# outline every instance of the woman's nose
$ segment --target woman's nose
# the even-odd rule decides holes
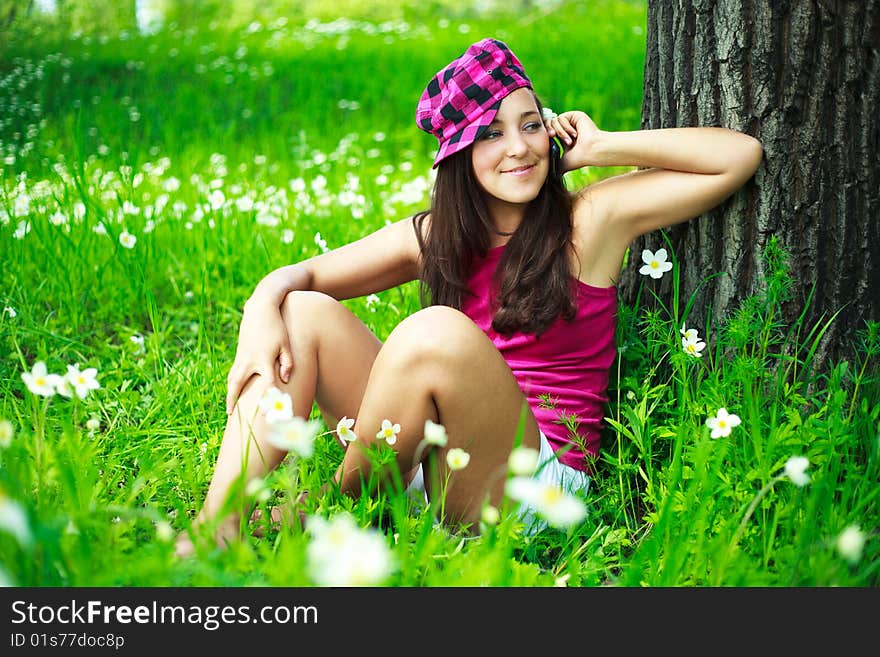
[[[522,135],[518,132],[514,132],[508,136],[506,143],[506,148],[508,156],[516,156],[524,154],[527,151],[528,147]]]

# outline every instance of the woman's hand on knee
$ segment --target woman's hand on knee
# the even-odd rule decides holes
[[[276,363],[278,366],[277,375],[283,383],[288,383],[293,367],[293,359],[288,330],[278,307],[255,304],[248,302],[245,307],[239,331],[239,338],[235,358],[227,377],[226,413],[230,415],[245,384],[255,374],[264,378],[269,386],[276,382]]]

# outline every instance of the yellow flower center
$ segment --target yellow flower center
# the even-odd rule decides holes
[[[38,377],[36,380],[36,384],[39,386],[44,386],[45,384],[45,379],[42,377]]]
[[[718,421],[718,424],[720,428],[725,428],[727,425],[726,421],[722,419]]]
[[[562,493],[561,489],[553,487],[549,487],[542,493],[543,500],[546,504],[551,505],[557,503],[562,497]]]
[[[657,260],[653,260],[650,265],[651,267],[655,269],[659,267],[659,263]]]

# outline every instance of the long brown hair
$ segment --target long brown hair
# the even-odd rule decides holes
[[[560,316],[570,321],[576,313],[574,280],[571,275],[569,253],[572,246],[572,196],[559,178],[548,175],[538,195],[527,207],[523,221],[510,237],[496,271],[493,285],[497,296],[493,304],[493,330],[507,337],[517,331],[540,335]],[[471,146],[443,160],[438,166],[429,210],[417,213],[413,218],[421,253],[420,298],[423,305],[446,305],[461,310],[473,260],[487,254],[491,235],[495,229],[472,169]],[[423,223],[429,215],[430,221],[426,231]]]

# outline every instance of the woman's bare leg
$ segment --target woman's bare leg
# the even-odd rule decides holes
[[[391,333],[375,359],[354,425],[360,439],[350,446],[337,473],[343,492],[359,495],[362,480],[368,480],[371,465],[362,447],[376,442],[376,434],[384,418],[402,426],[394,447],[400,472],[407,472],[412,468],[423,438],[425,419],[445,425],[448,436],[448,446],[437,449],[440,482],[449,481],[445,502],[445,519],[451,523],[463,522],[477,526],[484,500],[498,505],[502,497],[508,459],[522,421],[522,445],[537,449],[539,445],[539,428],[520,388],[504,359],[486,335],[464,314],[448,307],[434,306],[417,312],[406,319]],[[472,457],[466,469],[448,473],[445,458],[448,450],[455,447],[465,449]],[[426,484],[431,494],[431,483],[426,469]]]
[[[336,418],[354,417],[360,404],[372,365],[382,344],[364,324],[339,302],[329,296],[313,292],[295,292],[288,295],[282,307],[282,313],[289,331],[293,358],[293,372],[286,385],[278,377],[276,386],[292,396],[294,415],[308,418],[314,401],[328,414]],[[227,498],[236,485],[246,486],[247,482],[262,476],[277,467],[287,453],[267,443],[268,425],[257,406],[267,387],[263,377],[254,376],[247,382],[233,411],[228,419],[211,482],[196,524],[217,523],[217,543],[238,539],[241,513],[246,510],[233,503],[223,518],[217,518],[227,504]],[[181,556],[192,553],[193,547],[187,535],[182,534],[177,543],[177,553]]]

